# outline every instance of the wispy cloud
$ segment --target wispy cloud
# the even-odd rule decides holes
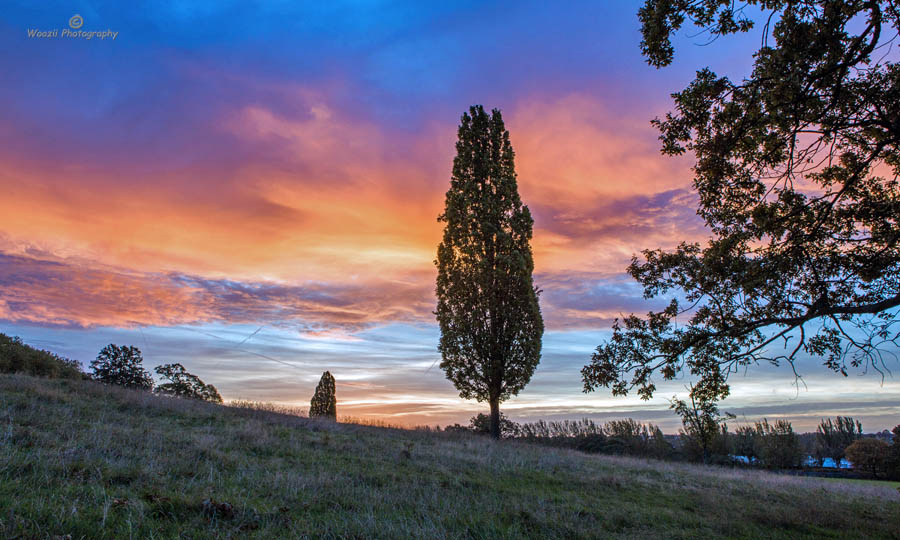
[[[101,326],[166,326],[212,322],[243,323],[288,324],[316,335],[326,336],[338,329],[357,331],[376,323],[423,320],[430,315],[431,305],[427,291],[415,285],[391,281],[371,281],[363,285],[336,282],[289,285],[270,282],[244,283],[226,280],[213,280],[178,274],[151,274],[84,267],[57,261],[48,261],[20,256],[0,255],[0,320],[87,328]]]

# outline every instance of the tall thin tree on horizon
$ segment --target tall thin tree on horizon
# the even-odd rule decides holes
[[[518,193],[513,150],[500,111],[495,108],[489,115],[479,104],[463,114],[459,128],[450,186],[446,195],[445,210],[437,219],[446,224],[435,262],[438,269],[436,292],[438,301],[436,314],[441,330],[439,349],[442,355],[441,367],[464,399],[488,400],[491,414],[490,431],[494,438],[500,438],[500,403],[517,394],[529,381],[540,359],[543,324],[538,301],[539,291],[531,281],[534,264],[530,244],[533,222],[529,209],[522,202]]]
[[[334,378],[329,371],[325,371],[322,376],[316,388],[312,398],[309,413],[309,418],[322,418],[336,421],[336,384]]]

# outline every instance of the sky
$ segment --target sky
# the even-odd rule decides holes
[[[580,372],[617,317],[660,307],[667,299],[646,300],[624,271],[634,253],[707,238],[691,189],[691,158],[662,156],[651,120],[672,108],[670,94],[683,88],[703,66],[736,78],[748,72],[758,33],[709,42],[689,30],[677,35],[675,64],[659,71],[642,61],[635,2],[298,2],[7,2],[0,23],[0,331],[88,364],[108,342],[140,347],[147,368],[176,361],[218,388],[224,397],[306,407],[322,371],[331,370],[337,381],[338,415],[410,426],[464,423],[487,404],[461,399],[438,365],[433,262],[441,235],[440,213],[449,181],[459,116],[472,104],[501,109],[514,147],[520,194],[534,216],[535,283],[544,291],[540,300],[546,325],[541,362],[528,387],[501,407],[514,420],[633,417],[675,431],[678,425],[667,400],[685,394],[690,378],[661,383],[653,400],[582,392]],[[852,413],[872,432],[900,423],[900,379],[869,374],[833,375],[814,357],[797,362],[804,381],[798,385],[790,367],[758,366],[732,378],[732,394],[721,406],[743,421],[783,417],[810,431],[821,417]],[[108,37],[29,37],[29,30],[64,32],[75,14],[82,16],[81,32],[109,31]]]

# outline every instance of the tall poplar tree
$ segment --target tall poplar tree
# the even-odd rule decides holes
[[[491,415],[491,436],[500,437],[500,403],[517,394],[529,381],[540,359],[543,323],[538,302],[539,292],[532,283],[533,259],[530,244],[534,219],[518,195],[513,150],[499,110],[487,114],[478,104],[462,116],[449,190],[446,195],[445,211],[437,218],[446,225],[435,263],[438,268],[436,292],[438,300],[436,315],[441,329],[439,350],[442,355],[441,367],[459,391],[462,398],[489,402]]]

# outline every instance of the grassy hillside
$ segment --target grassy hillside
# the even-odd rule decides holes
[[[348,425],[321,424],[298,417],[155,396],[73,380],[50,380],[8,375],[0,379],[0,537],[47,538],[69,535],[73,538],[276,538],[280,537],[391,538],[900,538],[900,493],[891,488],[668,463],[595,456],[515,443],[497,443],[472,435],[453,435]]]

